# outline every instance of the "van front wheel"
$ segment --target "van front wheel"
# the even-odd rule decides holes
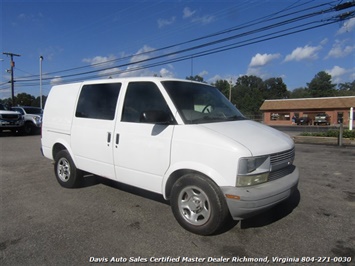
[[[82,182],[83,175],[81,170],[77,169],[70,155],[67,150],[61,150],[55,157],[55,161],[54,168],[57,180],[61,186],[68,188],[72,188],[79,187],[81,184],[81,180]]]
[[[171,205],[172,211],[176,219],[182,227],[191,232],[201,235],[210,235],[215,233],[220,230],[230,216],[226,202],[222,193],[218,186],[211,180],[199,174],[187,174],[177,180],[173,186],[171,196]]]

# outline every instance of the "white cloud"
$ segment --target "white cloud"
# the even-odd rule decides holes
[[[321,45],[323,46],[327,44],[328,42],[328,38],[326,38],[322,40],[320,44]]]
[[[345,45],[346,41],[336,41],[326,57],[327,58],[339,58],[347,56],[355,50],[355,45]]]
[[[214,76],[207,80],[208,83],[214,83],[218,80],[222,80],[223,79],[222,76],[221,76],[217,74],[217,75]]]
[[[133,63],[138,62],[149,59],[150,57],[150,53],[155,50],[154,49],[146,45],[145,45],[140,49],[139,49],[135,55],[131,58],[130,62]]]
[[[107,56],[96,56],[92,58],[85,58],[82,60],[83,62],[91,64],[91,66],[96,67],[103,67],[103,65],[108,66],[110,66],[114,64],[113,60],[117,59],[116,58],[115,56],[111,55]]]
[[[263,54],[257,53],[251,60],[249,67],[258,67],[263,66],[269,63],[274,60],[279,58],[282,55],[278,54]]]
[[[341,76],[347,73],[347,70],[338,66],[334,66],[331,70],[327,70],[325,71],[329,74],[334,78],[335,77]]]
[[[337,34],[342,34],[347,32],[351,32],[355,27],[355,18],[352,18],[344,22],[343,26],[337,31]]]
[[[185,7],[183,11],[183,18],[186,19],[190,18],[191,20],[191,22],[198,23],[205,25],[210,23],[214,21],[215,19],[216,18],[212,15],[207,15],[201,16],[195,15],[196,13],[195,9],[193,12],[189,7]]]
[[[252,75],[262,78],[264,78],[268,75],[264,73],[263,73],[261,68],[257,68],[249,67],[247,71],[246,75]]]
[[[228,75],[222,76],[218,74],[216,74],[216,75],[208,79],[207,82],[211,84],[216,82],[218,80],[224,80],[228,81],[228,83],[232,82],[232,84],[236,84],[235,83],[239,77],[243,76],[245,74],[235,75]]]
[[[111,69],[104,70],[99,72],[98,74],[100,77],[107,78],[114,78],[119,76],[119,74],[118,74],[121,70],[118,68],[109,68]]]
[[[51,79],[50,83],[53,87],[53,85],[61,84],[63,80],[60,76],[58,76],[54,77],[53,79]]]
[[[348,78],[353,80],[355,69],[347,69],[337,66],[335,66],[331,69],[325,71],[332,76],[332,81],[335,83],[339,83],[343,82],[343,77],[348,75],[349,74],[350,74],[349,77],[345,77],[346,80]]]
[[[208,71],[204,70],[198,74],[200,77],[204,77],[204,76],[208,75]]]
[[[183,10],[183,16],[184,20],[186,18],[188,18],[192,16],[196,13],[196,11],[192,11],[189,7],[185,7]]]
[[[172,17],[169,19],[158,19],[157,24],[158,22],[158,27],[161,28],[162,28],[169,25],[173,24],[175,22],[176,18],[174,15],[173,17]]]
[[[284,61],[286,62],[291,61],[292,61],[313,60],[318,58],[318,51],[322,49],[322,47],[320,46],[309,46],[307,45],[303,47],[299,47],[294,50],[293,50],[291,54],[287,55]]]
[[[166,77],[170,78],[174,77],[174,74],[169,70],[165,68],[162,68],[159,72],[160,76],[162,77]]]
[[[154,52],[154,48],[145,45],[141,48],[137,52],[130,60],[131,65],[130,65],[124,70],[121,71],[124,73],[119,74],[120,77],[141,76],[152,76],[157,73],[149,69],[143,67],[144,62],[141,61],[148,60],[152,55],[153,50]]]
[[[200,23],[204,25],[208,24],[214,21],[215,19],[215,17],[211,15],[204,15],[206,16],[198,17],[194,17],[192,20],[192,22],[195,22]]]

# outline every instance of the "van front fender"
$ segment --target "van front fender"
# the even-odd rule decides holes
[[[170,197],[171,189],[175,182],[182,176],[189,173],[196,173],[201,174],[210,179],[214,182],[219,186],[225,186],[229,185],[225,177],[221,175],[214,169],[206,165],[189,161],[184,162],[180,162],[175,164],[170,167],[164,176],[162,184],[162,188],[161,190],[164,198],[169,199]]]

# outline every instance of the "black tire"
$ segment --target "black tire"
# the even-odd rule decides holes
[[[219,187],[212,181],[208,178],[198,174],[186,174],[176,181],[172,188],[171,199],[171,207],[175,218],[182,227],[193,233],[201,235],[210,235],[218,232],[229,219],[230,215],[226,201]]]
[[[83,173],[81,170],[77,169],[70,155],[67,150],[60,150],[55,157],[55,160],[54,169],[57,180],[62,187],[69,188],[73,188],[80,187],[82,183],[83,179]]]
[[[25,134],[30,135],[32,135],[34,132],[34,127],[32,123],[30,122],[26,122],[23,129]]]

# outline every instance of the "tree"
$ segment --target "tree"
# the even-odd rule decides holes
[[[34,101],[35,101],[35,97],[29,94],[25,93],[19,93],[15,98],[15,105],[27,106],[31,106]]]
[[[35,97],[29,94],[25,93],[18,93],[14,98],[14,102],[15,106],[27,106],[40,107],[40,98],[39,96],[35,98]],[[6,99],[0,99],[0,103],[4,104],[5,106],[10,107],[12,106],[12,99],[10,98]],[[47,97],[48,96],[42,96],[42,100],[43,106],[44,107]]]
[[[263,99],[262,94],[258,89],[254,88],[250,88],[243,86],[236,86],[235,90],[232,91],[232,101],[241,112],[248,117],[253,118],[261,115],[260,108],[263,102]]]
[[[290,98],[310,98],[312,97],[308,89],[306,88],[298,88],[294,89],[294,90],[290,92]]]
[[[265,99],[282,99],[289,98],[290,94],[290,93],[287,89],[286,84],[283,82],[282,78],[278,77],[279,78],[271,78],[264,81],[265,87],[264,95],[263,95]]]
[[[307,83],[308,89],[312,97],[326,97],[335,96],[337,93],[336,88],[335,90],[336,84],[331,84],[331,75],[330,75],[324,71],[321,71],[314,77],[310,83]]]
[[[247,75],[237,78],[236,85],[232,91],[232,103],[236,105],[239,110],[245,115],[252,118],[256,117],[261,115],[260,108],[264,100],[263,97],[263,93],[265,90],[265,85],[262,79],[258,77],[254,76],[245,76]]]
[[[188,80],[189,80],[201,82],[206,82],[202,79],[204,78],[198,75],[194,75],[196,76],[190,76],[185,78]]]
[[[264,83],[262,79],[256,76],[252,75],[248,76],[249,75],[245,75],[238,78],[236,84],[238,86],[244,86],[250,88],[256,88],[263,92],[264,89]]]
[[[352,82],[341,83],[337,86],[339,87],[338,94],[340,96],[355,96],[355,80]]]
[[[227,99],[229,97],[230,83],[226,80],[217,80],[216,82],[211,85],[215,87],[219,90],[224,94]]]

